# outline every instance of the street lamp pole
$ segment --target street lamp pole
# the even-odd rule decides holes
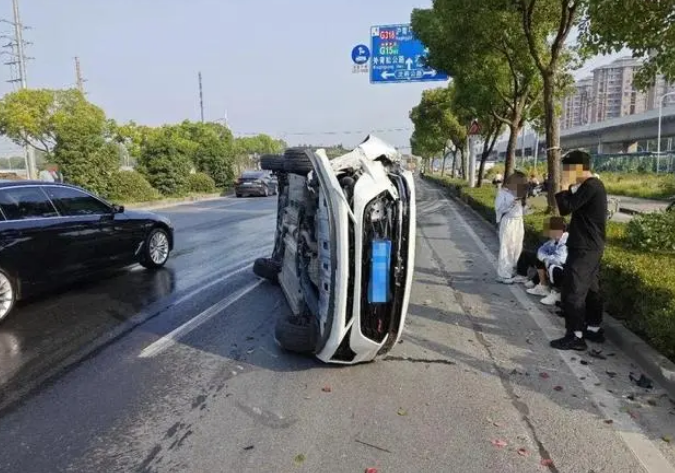
[[[663,94],[659,100],[659,111],[658,126],[657,149],[657,165],[656,172],[658,175],[660,166],[661,144],[661,136],[662,112],[664,100],[667,96],[675,95],[675,91],[674,91]]]

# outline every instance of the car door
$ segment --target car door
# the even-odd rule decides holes
[[[128,219],[122,214],[116,213],[111,205],[77,188],[66,186],[47,186],[43,188],[61,214],[80,223],[82,227],[82,233],[77,242],[78,246],[87,246],[87,262],[88,266],[94,268],[114,266],[128,262],[133,255],[133,229]]]
[[[8,271],[21,282],[22,294],[29,293],[43,286],[52,286],[61,281],[65,275],[72,271],[71,263],[70,242],[72,238],[72,222],[62,217],[38,184],[32,186],[9,186],[0,189],[0,206],[4,219],[0,224],[0,267]]]

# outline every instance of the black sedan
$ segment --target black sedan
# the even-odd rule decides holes
[[[168,219],[149,212],[125,210],[123,206],[113,205],[77,187],[64,184],[26,181],[0,181],[0,321],[7,317],[16,301],[92,274],[97,271],[139,263],[150,270],[164,266],[173,247],[173,227]]]
[[[236,197],[251,196],[262,196],[266,197],[272,195],[276,195],[278,191],[278,183],[275,176],[274,176],[268,171],[244,171],[235,183],[235,191]]]

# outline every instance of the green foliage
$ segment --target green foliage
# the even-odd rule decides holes
[[[589,54],[607,54],[616,52],[628,47],[636,58],[646,58],[645,63],[634,78],[634,84],[644,90],[653,84],[658,73],[663,74],[667,81],[675,82],[675,19],[673,15],[675,11],[675,0],[644,1],[638,0],[624,1],[618,9],[616,0],[588,0],[587,21],[583,23],[581,34],[582,43]]]
[[[601,278],[608,312],[620,319],[633,331],[647,340],[653,347],[672,360],[675,360],[675,253],[651,253],[632,249],[627,225],[609,222],[607,233],[607,244],[602,263]],[[488,188],[476,189],[436,176],[427,176],[427,178],[447,187],[450,193],[465,201],[488,221],[494,223],[494,189]],[[536,212],[525,216],[525,248],[535,249],[545,238],[542,233],[544,219],[549,216],[543,212]],[[672,230],[662,233],[675,234]]]
[[[675,253],[675,212],[655,212],[637,216],[628,223],[626,229],[626,240],[629,246],[637,250],[653,252],[666,252]]]
[[[194,148],[194,143],[187,139],[179,126],[164,126],[153,130],[148,133],[141,147],[138,170],[143,174],[155,189],[165,196],[178,196],[186,194],[189,190],[188,177],[192,168],[191,158]]]
[[[415,128],[411,144],[413,148],[413,153],[425,157],[441,154],[445,151],[450,140],[458,149],[464,149],[467,133],[466,127],[460,123],[453,109],[453,102],[454,88],[451,84],[449,87],[436,88],[423,91],[421,101],[410,113],[410,118]]]
[[[185,135],[193,144],[190,159],[198,171],[205,173],[213,179],[218,187],[225,187],[233,181],[234,177],[234,139],[229,129],[217,123],[200,123],[184,121],[180,126]]]
[[[58,141],[54,151],[54,161],[58,166],[67,182],[87,189],[95,193],[104,194],[110,190],[111,176],[119,167],[119,156],[117,147],[113,144],[104,142],[101,137],[84,137],[79,139],[65,142]]]
[[[214,181],[208,174],[202,173],[195,173],[189,175],[189,188],[190,192],[199,193],[216,193],[216,185]]]
[[[106,198],[114,202],[147,202],[159,199],[160,195],[150,184],[143,175],[135,171],[118,171],[113,173],[110,179],[109,191],[105,194]]]
[[[650,199],[660,199],[675,197],[675,177],[671,174],[664,174],[658,175],[654,174],[602,173],[601,177],[609,194]]]

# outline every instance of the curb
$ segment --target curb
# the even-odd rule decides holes
[[[173,201],[159,201],[155,203],[150,202],[125,205],[125,207],[131,210],[155,210],[177,206],[193,203],[212,201],[222,199],[233,195],[233,191],[227,191],[222,194],[209,194],[202,196],[190,197]]]
[[[618,320],[605,312],[603,316],[604,321],[603,325],[607,339],[613,343],[638,364],[645,374],[663,387],[671,397],[675,399],[675,364],[654,349],[643,340],[628,329]],[[494,232],[496,231],[483,216],[460,198],[456,196],[446,187],[424,178],[427,183],[438,187],[443,190],[446,195],[474,214]]]
[[[628,208],[624,207],[619,207],[619,212],[622,213],[630,215],[642,215],[644,212],[633,209]]]

